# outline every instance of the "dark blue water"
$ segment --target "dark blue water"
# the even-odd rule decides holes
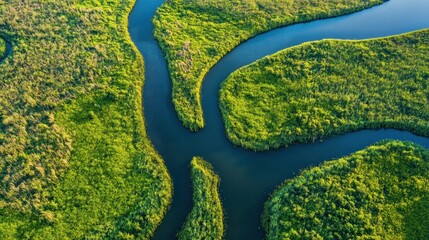
[[[200,156],[213,164],[221,178],[220,192],[227,218],[226,239],[263,239],[264,233],[259,223],[263,205],[272,191],[286,179],[293,177],[303,169],[334,158],[338,158],[364,148],[369,145],[386,138],[412,141],[429,148],[429,139],[406,132],[391,130],[365,130],[347,134],[319,143],[293,146],[288,148],[259,153],[244,150],[233,146],[226,138],[218,104],[218,93],[220,84],[230,73],[243,66],[272,53],[304,42],[326,38],[351,39],[363,39],[398,34],[429,27],[429,0],[392,0],[379,6],[351,15],[281,28],[260,35],[238,46],[213,67],[204,80],[202,96],[206,125],[205,129],[197,133],[191,133],[180,125],[171,101],[171,84],[165,59],[153,35],[152,17],[158,7],[162,4],[163,0],[138,0],[129,19],[129,30],[132,38],[145,59],[146,77],[144,89],[144,111],[148,134],[156,149],[162,156],[174,181],[174,195],[171,208],[156,233],[155,239],[173,239],[183,223],[192,206],[192,192],[188,165],[193,156]]]

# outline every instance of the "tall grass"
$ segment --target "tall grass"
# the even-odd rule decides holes
[[[8,1],[0,5],[0,33],[10,39],[15,51],[0,67],[0,172],[0,239],[115,239],[150,238],[162,219],[171,200],[172,186],[170,178],[161,158],[155,151],[146,135],[142,113],[141,97],[144,76],[143,61],[128,35],[128,15],[135,1],[78,0],[52,1]]]
[[[194,205],[178,236],[179,239],[184,240],[190,239],[197,240],[221,240],[224,234],[224,224],[223,211],[218,191],[220,179],[215,173],[211,164],[198,157],[194,157],[190,163],[191,173],[191,177],[193,185],[193,199]]]
[[[384,0],[339,0],[335,1],[313,0],[304,0],[300,1],[290,0],[222,0],[218,1],[210,0],[171,0],[165,2],[158,10],[153,20],[155,27],[155,37],[159,42],[168,62],[172,83],[172,99],[179,118],[187,128],[196,131],[203,127],[204,123],[200,92],[203,79],[210,68],[227,53],[244,41],[263,32],[282,26],[352,13],[384,2]]]
[[[3,59],[6,51],[6,44],[5,40],[0,37],[0,59]]]
[[[428,219],[429,189],[429,151],[415,144],[397,141],[384,141],[340,159],[327,162],[321,165],[304,171],[296,177],[287,181],[277,189],[266,203],[263,216],[263,225],[267,233],[267,239],[399,239],[429,239]]]
[[[429,79],[429,29],[398,36],[362,41],[347,41],[327,40],[303,44],[299,46],[284,50],[258,61],[231,74],[221,87],[220,105],[228,137],[233,143],[254,150],[264,150],[286,146],[298,142],[306,143],[362,129],[394,128],[409,131],[429,137],[429,90],[427,83]]]

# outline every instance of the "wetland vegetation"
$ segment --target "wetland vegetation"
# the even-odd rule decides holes
[[[0,4],[0,60],[6,51],[5,39],[13,45],[13,53],[0,66],[0,239],[150,239],[166,213],[172,198],[172,183],[163,161],[149,141],[142,115],[142,89],[144,78],[143,60],[128,35],[128,17],[135,0],[67,0],[61,1],[25,0],[21,1],[6,1]],[[357,236],[397,236],[413,239],[427,239],[428,179],[427,151],[413,144],[392,141],[380,143],[352,155],[303,172],[300,176],[280,186],[267,203],[263,219],[269,238],[300,236]],[[259,33],[281,26],[345,14],[380,4],[385,0],[338,0],[334,2],[318,0],[219,0],[167,0],[155,16],[156,35],[167,58],[173,81],[173,102],[184,125],[194,131],[204,127],[200,98],[201,82],[207,71],[223,56],[240,43]],[[398,118],[406,129],[426,135],[426,106],[421,103],[429,98],[428,92],[420,89],[419,80],[428,79],[427,58],[421,51],[427,51],[427,32],[421,31],[409,38],[391,39],[381,44],[363,42],[353,47],[339,41],[325,41],[293,56],[292,82],[309,77],[312,69],[303,57],[309,57],[310,65],[339,72],[357,70],[346,81],[351,83],[354,77],[369,76],[363,65],[331,65],[323,59],[328,50],[354,61],[361,60],[376,66],[377,74],[384,73],[381,84],[371,81],[353,87],[387,92],[408,105],[383,109],[379,112],[371,112],[370,103],[381,101],[377,94],[356,96],[346,91],[344,102],[358,104],[339,113],[346,114],[353,113],[358,124],[363,124],[357,116],[362,109],[375,119],[390,110],[407,109]],[[211,164],[196,156],[190,163],[194,205],[177,237],[181,239],[223,239],[226,225],[219,193],[220,179]],[[269,132],[260,126],[249,124],[264,131],[258,141],[246,138],[235,143],[258,151],[299,141],[282,142],[275,138],[263,138]],[[304,100],[301,114],[296,113],[299,125],[315,116],[324,123],[325,110],[308,105]],[[266,98],[248,93],[235,109],[249,115],[246,104],[257,104],[255,110],[267,103]],[[377,89],[401,70],[403,92],[396,92],[395,87]],[[317,139],[321,126],[308,124],[305,141]],[[326,136],[348,132],[341,117],[336,126],[342,131],[331,130]],[[267,70],[272,81],[283,74],[281,67]],[[397,125],[393,120],[384,122],[370,122],[374,128]],[[255,89],[275,94],[278,85],[259,87]],[[246,168],[228,168],[235,173],[242,181]],[[266,123],[250,116],[246,123],[257,122],[266,128]],[[322,217],[326,217],[326,224],[333,228],[319,229]],[[387,58],[393,53],[399,64],[395,67]],[[342,82],[340,78],[332,77],[333,85],[326,84],[326,89]],[[399,61],[403,56],[413,60],[412,66]],[[291,200],[297,212],[285,212]],[[270,111],[279,111],[282,103],[271,105]],[[302,224],[291,230],[289,222],[297,221]],[[312,82],[303,87],[303,92],[318,84]],[[217,157],[231,159],[228,154],[216,152]],[[184,151],[177,151],[178,159],[184,155]],[[229,105],[223,105],[222,111],[224,115]],[[253,234],[254,229],[242,224]],[[366,105],[358,105],[363,98]],[[290,193],[290,186],[298,190]],[[273,125],[280,119],[272,118]],[[318,66],[315,59],[323,60]],[[232,99],[225,98],[222,105]],[[298,203],[308,209],[296,207]],[[412,59],[413,54],[422,59]],[[323,209],[331,210],[328,215]],[[316,203],[311,201],[324,198]]]
[[[156,152],[147,138],[142,117],[141,92],[144,77],[143,60],[128,36],[128,13],[132,10],[133,0],[115,1],[83,0],[50,1],[36,0],[32,1],[6,1],[0,5],[0,35],[11,41],[14,48],[13,55],[0,65],[0,159],[1,178],[0,199],[0,239],[7,239],[118,239],[149,238],[162,219],[171,200],[172,188],[169,176],[161,158]]]
[[[158,10],[153,20],[155,27],[155,36],[159,42],[167,60],[172,81],[172,99],[179,118],[185,126],[194,131],[203,127],[204,123],[200,92],[203,79],[210,68],[227,53],[242,42],[256,35],[278,27],[303,22],[346,14],[364,9],[384,2],[384,0],[340,0],[336,1],[306,0],[297,1],[293,0],[168,0]]]
[[[429,90],[428,86],[429,72],[429,30],[423,30],[402,35],[385,38],[359,41],[349,41],[329,40],[307,43],[282,51],[262,59],[231,74],[221,87],[220,105],[228,137],[233,143],[254,150],[265,150],[289,145],[297,142],[306,143],[361,129],[392,128],[409,131],[425,136],[429,136]]]
[[[6,51],[6,44],[5,40],[0,37],[0,59],[3,59],[5,55]]]
[[[337,160],[327,162],[321,165],[304,171],[292,180],[288,180],[275,191],[265,205],[263,217],[263,225],[267,233],[267,239],[395,239],[429,239],[428,218],[429,210],[429,151],[412,143],[396,141],[384,141]]]
[[[218,191],[220,181],[211,164],[198,157],[194,157],[190,163],[191,173],[191,178],[193,186],[193,199],[194,205],[189,215],[178,236],[179,239],[184,240],[190,239],[201,240],[219,240],[223,239],[224,231],[224,220],[222,206]]]

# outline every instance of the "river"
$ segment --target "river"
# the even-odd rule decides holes
[[[341,157],[354,152],[383,139],[408,140],[429,148],[429,139],[406,132],[388,129],[376,130],[363,130],[347,134],[313,144],[302,144],[271,151],[255,153],[234,146],[227,140],[218,104],[218,95],[220,84],[232,72],[265,56],[286,48],[305,42],[327,38],[348,39],[363,39],[393,35],[429,27],[429,0],[391,0],[381,5],[354,14],[276,29],[260,35],[241,44],[219,61],[206,76],[203,84],[202,99],[206,125],[202,131],[195,133],[190,132],[182,126],[177,117],[171,99],[171,84],[165,59],[153,35],[153,28],[151,20],[157,8],[162,4],[164,0],[138,0],[129,18],[129,31],[132,39],[145,59],[144,112],[148,134],[157,151],[161,154],[172,177],[174,185],[174,195],[171,208],[155,234],[155,239],[174,239],[192,206],[192,188],[190,177],[189,162],[193,156],[201,156],[212,164],[221,177],[220,193],[226,215],[227,229],[225,239],[263,239],[264,235],[260,219],[264,203],[274,189],[286,179],[293,177],[303,169],[319,164],[324,161]]]

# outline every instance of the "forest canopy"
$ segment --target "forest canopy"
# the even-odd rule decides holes
[[[409,131],[429,137],[429,29],[406,34],[386,38],[358,41],[325,40],[307,43],[284,50],[262,59],[231,74],[221,86],[220,105],[228,138],[235,144],[254,150],[265,150],[289,145],[297,142],[305,143],[362,129],[392,128]]]
[[[382,3],[386,0],[339,0],[333,1],[315,0],[186,0],[168,0],[158,10],[153,20],[155,27],[155,37],[159,42],[167,60],[172,82],[172,99],[177,113],[184,126],[194,131],[203,127],[204,123],[200,92],[203,79],[209,69],[227,53],[244,41],[256,35],[278,27],[351,13]]]
[[[415,144],[397,141],[384,141],[340,159],[327,162],[321,165],[304,171],[296,177],[287,181],[277,189],[266,203],[263,216],[263,225],[266,231],[268,240],[287,239],[399,239],[415,240],[429,239],[429,151]]]

